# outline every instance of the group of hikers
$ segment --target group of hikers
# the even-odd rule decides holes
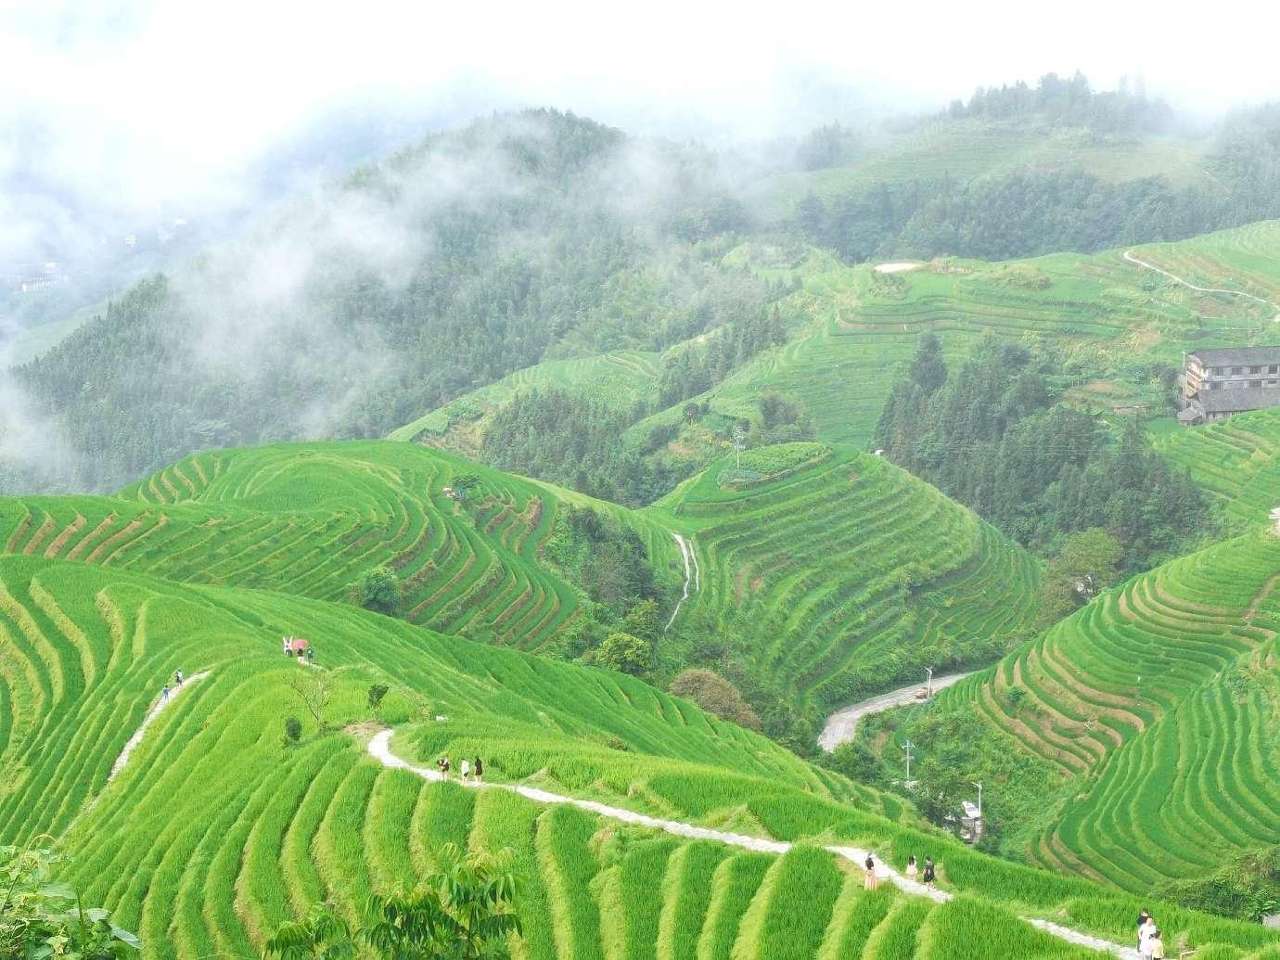
[[[474,760],[462,759],[459,770],[460,776],[463,781],[473,780],[478,783],[482,781],[484,769],[481,759],[477,756]],[[440,773],[447,779],[452,768],[450,759],[446,756],[442,756],[435,762]]]
[[[909,855],[904,874],[906,879],[915,882],[918,876],[921,882],[930,887],[936,883],[936,869],[934,861],[931,857],[926,856],[922,873],[914,855]],[[865,878],[864,885],[866,890],[874,890],[878,888],[879,878],[876,871],[876,863],[873,855],[869,852],[864,863],[865,869]]]
[[[1143,959],[1162,960],[1166,957],[1161,931],[1149,911],[1144,908],[1140,912],[1138,919],[1138,953]]]
[[[167,683],[162,687],[161,696],[161,703],[167,703],[171,693],[177,689],[182,687],[185,679],[182,669],[177,669],[174,674],[172,687]]]

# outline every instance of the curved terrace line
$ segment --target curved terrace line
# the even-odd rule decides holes
[[[1122,255],[1126,261],[1158,273],[1171,280],[1196,292],[1233,295],[1245,298],[1277,310],[1278,314],[1275,320],[1280,322],[1280,306],[1274,302],[1243,291],[1224,288],[1213,288],[1198,286],[1162,268],[1141,259],[1133,255],[1131,250],[1125,250]]]
[[[438,771],[413,765],[397,756],[390,750],[391,729],[382,729],[368,743],[368,753],[386,767],[405,770],[430,782],[450,781],[465,788],[506,790],[540,804],[565,804],[611,819],[657,830],[690,839],[708,840],[756,852],[783,854],[792,849],[792,843],[715,830],[678,821],[662,819],[598,802],[566,796],[519,784],[496,784],[448,778]],[[1127,960],[1140,960],[1137,951],[1042,919],[1022,917],[1024,921],[1062,940]],[[879,877],[888,880],[905,893],[943,903],[953,899],[953,894],[904,877],[877,857],[876,872]],[[829,845],[823,849],[860,867],[868,855],[867,850],[849,846]]]

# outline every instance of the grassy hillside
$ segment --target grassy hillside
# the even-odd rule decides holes
[[[1190,429],[1174,428],[1157,437],[1157,449],[1173,463],[1186,469],[1192,477],[1218,504],[1230,523],[1245,526],[1255,525],[1280,503],[1280,410],[1265,410],[1234,417],[1227,421]]]
[[[768,447],[723,459],[655,506],[655,515],[667,514],[692,534],[701,573],[701,589],[690,601],[687,622],[724,641],[757,675],[771,678],[783,694],[815,710],[835,707],[877,689],[923,676],[924,667],[983,661],[999,652],[1003,643],[1031,628],[1039,572],[1028,555],[967,510],[883,459],[845,449],[804,443]]]
[[[866,444],[894,378],[896,365],[910,357],[918,335],[928,330],[939,335],[949,356],[966,353],[988,332],[1012,339],[1038,339],[1058,345],[1078,372],[1073,396],[1101,408],[1143,406],[1158,410],[1162,398],[1149,370],[1152,364],[1180,365],[1184,351],[1207,345],[1223,346],[1275,341],[1278,335],[1267,323],[1276,312],[1254,301],[1223,294],[1202,294],[1128,261],[1116,251],[1092,256],[1065,254],[1015,262],[939,261],[907,273],[879,274],[867,267],[838,267],[806,276],[803,297],[813,320],[788,346],[748,366],[709,394],[713,409],[742,416],[766,388],[778,389],[802,399],[813,418],[820,439]],[[1258,249],[1280,243],[1280,222],[1269,222],[1175,244],[1134,248],[1134,255],[1175,271],[1194,262],[1193,284],[1247,290],[1262,295],[1280,281],[1280,262],[1258,255]]]
[[[477,849],[511,848],[520,882],[521,957],[837,957],[991,958],[1087,956],[1016,921],[1018,914],[1046,914],[1115,939],[1126,939],[1137,902],[1090,885],[993,860],[917,827],[894,801],[810,767],[776,746],[632,679],[441,636],[341,605],[231,588],[186,586],[83,564],[11,556],[0,560],[0,618],[8,654],[0,662],[0,759],[6,788],[0,800],[0,838],[20,839],[46,829],[58,832],[75,865],[66,877],[144,936],[144,957],[256,956],[274,925],[326,899],[350,915],[369,891],[382,891],[427,869],[446,840]],[[564,806],[544,806],[500,790],[470,791],[381,767],[365,754],[361,738],[382,722],[402,726],[395,749],[429,758],[443,749],[481,753],[492,781],[514,780],[767,837],[867,843],[899,866],[908,851],[932,850],[943,865],[946,886],[969,895],[942,906],[887,890],[870,895],[824,851],[802,845],[781,858],[655,834]],[[1222,942],[1231,958],[1276,942],[1274,933],[1166,907],[1161,922],[1193,943]],[[156,716],[114,780],[107,778],[121,750],[175,668],[187,670],[188,686]],[[280,634],[310,635],[321,652],[319,670],[280,657]],[[322,731],[294,695],[297,682],[328,686]],[[375,719],[364,701],[367,685],[381,680],[393,688]],[[292,712],[304,718],[303,736],[296,745],[281,744],[282,719]]]
[[[934,120],[907,132],[879,134],[847,164],[815,171],[775,174],[753,184],[748,195],[762,216],[778,219],[788,216],[798,202],[811,193],[828,200],[880,184],[949,178],[960,182],[1007,173],[1027,167],[1080,169],[1107,181],[1125,181],[1160,175],[1175,185],[1212,186],[1212,179],[1201,161],[1207,144],[1171,137],[1142,134],[1100,135],[1082,128],[1063,127],[1050,131],[1025,122],[969,118]]]
[[[407,444],[366,443],[288,445],[197,454],[179,462],[112,497],[35,497],[0,501],[0,538],[5,552],[82,561],[184,581],[257,587],[324,599],[341,599],[350,584],[370,568],[383,563],[397,570],[404,587],[404,612],[410,621],[454,633],[535,649],[547,642],[580,610],[580,591],[540,557],[567,502],[547,487],[481,467],[448,454]],[[678,554],[671,536],[639,516],[601,504],[594,505],[634,526],[647,543],[660,576],[675,577]],[[443,491],[464,474],[479,478],[463,503],[453,500]]]
[[[358,442],[275,446],[198,454],[175,464],[112,497],[35,497],[0,501],[0,543],[7,554],[71,560],[192,583],[253,587],[326,600],[342,600],[353,582],[375,565],[390,565],[402,579],[406,620],[448,633],[531,650],[554,651],[591,611],[583,584],[554,561],[548,544],[564,540],[570,510],[589,506],[637,534],[662,589],[659,616],[667,625],[683,592],[684,562],[674,534],[688,535],[699,562],[678,617],[657,643],[656,675],[662,679],[695,662],[736,674],[756,706],[788,705],[773,731],[790,730],[794,711],[816,723],[819,711],[920,673],[924,663],[989,662],[1030,620],[1037,574],[1028,555],[928,486],[876,458],[817,446],[791,464],[792,447],[762,448],[747,455],[767,472],[785,463],[787,474],[738,484],[725,460],[654,508],[634,511],[479,466],[445,452],[405,443]],[[443,491],[468,474],[478,481],[460,503]]]
[[[633,352],[613,353],[579,359],[546,361],[516,372],[494,383],[471,392],[390,433],[388,439],[420,442],[474,456],[480,449],[486,420],[495,407],[511,400],[517,393],[536,388],[553,388],[597,397],[624,409],[639,403],[652,403],[657,396],[658,353]]]
[[[1063,787],[1052,804],[1041,803],[1047,824],[1027,852],[1033,860],[1053,868],[1105,879],[1137,892],[1169,879],[1202,877],[1242,850],[1280,843],[1280,827],[1273,813],[1280,804],[1280,752],[1272,735],[1280,705],[1278,636],[1280,618],[1280,536],[1256,528],[1253,532],[1172,562],[1107,593],[992,669],[947,691],[942,703],[965,708],[988,723],[998,741],[1025,752],[1056,773]]]
[[[745,244],[727,257],[725,262],[767,281],[798,282],[801,288],[781,303],[791,336],[786,345],[762,353],[695,400],[708,402],[711,413],[705,424],[685,431],[665,453],[705,459],[719,452],[706,428],[723,430],[738,418],[758,419],[758,400],[767,390],[779,391],[800,401],[812,418],[819,441],[866,445],[900,365],[911,357],[920,333],[937,333],[949,360],[965,357],[985,334],[1051,344],[1062,351],[1074,378],[1066,387],[1070,400],[1104,410],[1164,410],[1165,390],[1154,374],[1158,367],[1180,367],[1184,353],[1199,346],[1253,345],[1280,341],[1280,327],[1270,323],[1280,309],[1237,294],[1199,292],[1125,258],[1123,249],[1093,255],[1063,254],[1002,263],[947,259],[924,263],[908,273],[881,274],[868,265],[850,266],[801,246]],[[1200,286],[1232,290],[1280,303],[1280,261],[1271,253],[1280,243],[1280,221],[1269,221],[1179,242],[1130,247],[1131,255]],[[684,401],[633,424],[626,436],[631,448],[644,448],[654,426],[681,423]],[[521,374],[529,384],[571,382],[557,365],[538,365]],[[463,410],[485,407],[487,394],[484,390],[458,402]],[[457,415],[446,408],[417,423],[439,426]],[[416,424],[392,435],[433,442]]]

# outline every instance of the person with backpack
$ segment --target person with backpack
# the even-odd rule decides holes
[[[184,681],[184,677],[183,673],[180,669],[176,669],[174,677],[176,687],[181,687]]]
[[[1162,931],[1157,927],[1152,930],[1148,943],[1152,960],[1165,960],[1166,955],[1162,937]]]
[[[1159,931],[1152,916],[1149,915],[1139,931],[1139,956],[1145,959],[1154,957],[1155,944],[1159,939]],[[1161,942],[1161,949],[1163,952],[1163,946]]]
[[[935,865],[931,856],[926,856],[922,878],[922,882],[927,886],[932,886],[936,881]]]
[[[876,867],[873,855],[868,853],[864,864],[865,868],[865,873],[864,888],[869,891],[877,890],[878,885],[878,877],[876,873]]]
[[[473,768],[474,777],[477,782],[481,782],[483,774],[483,765],[481,760],[478,756],[474,759]]]
[[[470,761],[464,757],[461,761],[460,766],[460,777],[463,782],[468,781],[470,774]]]

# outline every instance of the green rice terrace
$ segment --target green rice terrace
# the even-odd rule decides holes
[[[1209,493],[1231,525],[1255,525],[1266,517],[1271,510],[1280,505],[1280,410],[1263,410],[1232,417],[1228,420],[1189,429],[1175,427],[1156,436],[1156,448],[1171,462],[1186,469],[1197,483]]]
[[[1092,255],[1062,254],[1005,263],[943,259],[894,273],[880,273],[868,266],[849,267],[810,257],[803,263],[794,308],[812,317],[786,344],[757,358],[706,394],[714,410],[732,416],[748,416],[763,390],[774,389],[799,399],[813,419],[819,440],[866,445],[901,363],[910,359],[919,333],[932,332],[940,337],[949,361],[966,355],[987,332],[1009,339],[1049,340],[1059,345],[1079,374],[1072,396],[1097,407],[1158,407],[1159,399],[1143,368],[1155,361],[1180,366],[1183,353],[1198,345],[1231,346],[1274,341],[1277,335],[1268,323],[1280,313],[1280,263],[1274,252],[1280,243],[1280,222],[1266,222],[1176,243],[1144,246]],[[1126,253],[1197,285],[1241,292],[1200,292],[1124,257]]]
[[[933,488],[876,457],[810,443],[749,450],[742,468],[758,479],[745,486],[720,486],[735,461],[728,457],[651,509],[632,511],[467,462],[449,453],[402,442],[357,442],[289,445],[205,453],[185,459],[112,497],[30,497],[0,501],[0,540],[5,553],[75,561],[186,582],[276,590],[323,600],[343,600],[351,583],[372,566],[388,564],[401,576],[405,620],[451,634],[545,653],[584,612],[584,590],[547,557],[545,547],[569,507],[592,506],[639,534],[667,598],[668,631],[657,648],[661,673],[673,673],[697,658],[697,645],[708,635],[734,634],[732,656],[817,725],[822,711],[920,672],[925,661],[989,664],[1031,620],[1038,572],[1029,555]],[[461,478],[473,478],[464,497],[455,487]],[[690,545],[687,561],[676,533]]]
[[[144,957],[257,956],[274,927],[325,900],[350,917],[370,891],[385,891],[430,869],[444,842],[513,853],[523,933],[512,945],[521,958],[924,958],[1097,957],[1061,938],[1088,934],[1127,944],[1139,900],[1104,887],[989,858],[920,825],[909,806],[809,765],[768,741],[628,677],[453,638],[344,605],[261,591],[181,584],[88,563],[12,556],[0,559],[0,767],[0,842],[54,833],[73,864],[64,877],[142,936]],[[1280,937],[1262,928],[1150,903],[1171,936],[1229,958],[1272,956]],[[891,886],[864,892],[861,873],[827,848],[855,845],[901,869],[909,852],[934,854],[942,868],[935,898]],[[433,781],[377,762],[365,745],[379,728],[392,728],[394,755],[425,764],[445,751],[486,757],[486,790]],[[779,854],[624,823],[626,810],[732,831],[743,841],[800,841]],[[282,634],[310,636],[320,654],[312,665],[280,655]],[[587,810],[562,802],[539,803],[540,791],[611,805]],[[304,718],[299,739],[281,738],[282,721],[291,712]],[[379,681],[391,688],[381,706],[370,708],[365,691]],[[177,668],[188,678],[162,702],[158,694]],[[1059,926],[1040,931],[1021,918],[1047,918]]]
[[[362,572],[381,563],[396,569],[403,583],[406,619],[449,632],[537,649],[554,636],[580,609],[579,592],[539,557],[564,504],[587,500],[463,461],[449,454],[408,444],[376,443],[290,445],[199,454],[179,462],[112,497],[35,497],[0,501],[0,536],[5,552],[71,560],[161,575],[174,580],[259,587],[324,599],[338,599]],[[595,504],[634,525],[647,543],[655,563],[675,578],[679,552],[670,534],[632,514]],[[453,488],[460,478],[475,478],[465,497]]]
[[[387,439],[427,443],[472,455],[479,450],[488,414],[521,392],[540,387],[573,391],[599,398],[623,408],[657,399],[658,354],[631,351],[576,359],[546,361],[524,369],[471,392],[392,432]]]
[[[700,573],[700,590],[689,600],[688,621],[714,635],[728,635],[750,644],[757,673],[778,679],[788,696],[799,699],[817,713],[923,674],[923,666],[990,661],[1011,640],[1030,630],[1035,611],[1039,569],[1026,552],[934,488],[880,458],[811,442],[768,447],[723,459],[655,505],[652,516],[667,515],[692,537]]]
[[[810,192],[825,199],[883,183],[948,178],[965,181],[1031,167],[1075,167],[1111,182],[1161,175],[1176,184],[1211,185],[1211,177],[1202,164],[1199,143],[1154,136],[1128,136],[1101,138],[1086,129],[1062,128],[1049,132],[1024,123],[970,118],[959,120],[948,118],[926,123],[908,132],[887,134],[875,139],[850,164],[809,172],[794,172],[771,176],[754,184],[750,192],[762,215],[784,217]]]
[[[945,704],[966,704],[1014,748],[1025,751],[1059,775],[1064,785],[1041,832],[1027,852],[1033,861],[1054,869],[1102,879],[1138,892],[1168,880],[1202,877],[1241,851],[1280,843],[1280,754],[1274,734],[1280,703],[1277,638],[1280,615],[1280,535],[1256,525],[1252,532],[1164,565],[1110,591],[988,671],[962,682],[942,695]]]
[[[769,280],[799,281],[800,289],[783,302],[789,333],[788,343],[763,352],[698,398],[720,417],[755,419],[760,396],[771,389],[797,399],[811,417],[819,441],[866,446],[901,365],[911,358],[920,333],[937,333],[949,363],[964,359],[986,333],[1010,339],[1051,342],[1063,349],[1074,379],[1065,386],[1072,401],[1108,411],[1160,410],[1164,399],[1150,372],[1152,363],[1180,366],[1184,352],[1199,346],[1241,346],[1274,341],[1280,334],[1269,323],[1280,314],[1280,222],[1268,221],[1182,241],[1086,255],[1068,253],[1002,263],[949,259],[910,264],[901,272],[883,273],[869,265],[849,266],[807,247],[789,252],[770,245],[746,244],[729,254],[725,262]],[[541,386],[585,392],[617,402],[621,409],[656,400],[660,356],[634,353],[544,362],[465,396],[390,434],[391,439],[410,440],[476,454],[488,413],[522,391]],[[624,436],[630,448],[643,449],[653,426],[680,423],[685,401],[636,422]],[[703,461],[720,451],[698,451]]]

